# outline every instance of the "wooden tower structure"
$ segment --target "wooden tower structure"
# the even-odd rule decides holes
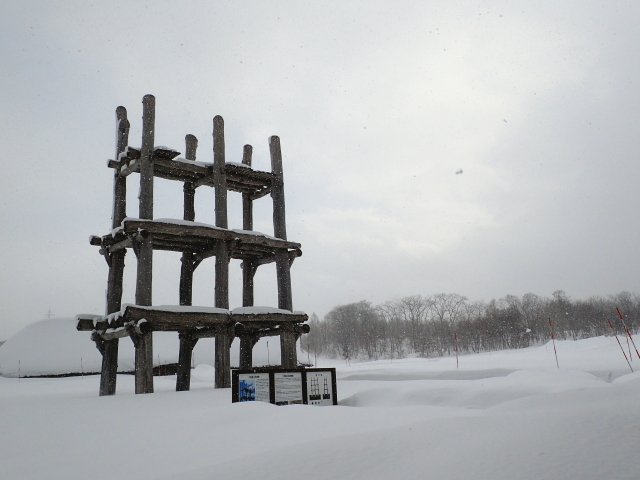
[[[114,172],[114,189],[112,229],[108,235],[90,237],[91,245],[98,246],[109,267],[105,316],[77,315],[77,330],[92,331],[92,339],[103,356],[99,395],[115,395],[119,339],[130,336],[135,348],[135,393],[153,393],[153,331],[177,331],[179,338],[179,359],[176,390],[189,390],[192,352],[198,338],[215,337],[215,388],[231,387],[230,366],[230,347],[236,336],[240,339],[240,369],[252,368],[252,348],[260,337],[279,335],[281,348],[281,364],[283,368],[297,367],[296,342],[300,335],[309,331],[306,314],[293,311],[290,268],[295,258],[301,255],[300,244],[287,240],[281,147],[278,136],[269,137],[271,172],[252,170],[252,147],[245,144],[241,163],[225,162],[224,120],[218,115],[213,120],[213,163],[196,161],[197,139],[192,134],[185,137],[185,158],[173,149],[155,146],[155,99],[151,94],[143,97],[142,142],[140,149],[128,146],[129,123],[126,108],[116,108],[117,134],[116,159],[107,163]],[[154,306],[152,300],[153,250],[182,252],[178,306]],[[183,182],[184,219],[154,219],[154,177]],[[200,263],[210,257],[215,257],[215,295],[213,307],[192,307],[193,273]],[[254,307],[254,276],[259,265],[276,263],[278,308]],[[215,225],[196,223],[194,201],[197,187],[212,186],[215,190]],[[270,194],[273,201],[273,237],[253,231],[253,201]],[[229,310],[229,259],[241,259],[243,276],[243,307]],[[126,252],[133,251],[137,266],[135,305],[122,305],[123,281]],[[227,191],[241,192],[243,205],[243,230],[228,229],[227,209]],[[128,218],[126,200],[127,178],[134,173],[139,174],[140,185],[138,218]]]

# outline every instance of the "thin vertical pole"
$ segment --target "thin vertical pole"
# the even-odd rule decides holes
[[[553,344],[555,357],[557,365],[558,370],[559,369],[559,365],[557,356],[557,352],[555,344],[555,338],[553,326],[551,319],[549,317],[548,321],[551,329],[551,336]]]
[[[457,333],[454,333],[455,350],[456,360],[456,366],[457,370],[459,368],[458,357],[458,348],[457,337]]]
[[[633,373],[633,369],[621,344],[617,336],[617,334],[615,334],[615,330],[610,320],[607,320],[608,323],[610,327],[614,332],[614,335],[626,361],[631,371]]]
[[[151,95],[145,95],[143,99],[143,122],[140,173],[139,218],[153,220],[153,196],[154,176],[153,157],[155,126],[155,98]],[[140,335],[136,342],[135,363],[135,393],[153,393],[153,360],[152,333]],[[136,305],[152,306],[152,267],[153,251],[151,237],[142,242],[139,248],[136,289]]]
[[[623,316],[620,311],[616,306],[616,310],[622,323],[626,333],[627,333],[628,337],[631,341],[633,345],[639,359],[640,359],[640,353],[637,348],[634,341],[630,331],[627,327],[624,321]],[[631,353],[630,356],[631,358]]]

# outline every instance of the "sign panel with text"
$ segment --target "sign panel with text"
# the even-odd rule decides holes
[[[312,405],[337,405],[336,373],[334,368],[288,369],[264,367],[248,370],[232,370],[232,402],[238,402],[261,401],[279,405],[307,404]]]

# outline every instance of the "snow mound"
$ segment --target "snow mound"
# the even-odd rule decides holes
[[[64,318],[58,317],[43,320],[30,324],[0,347],[0,375],[6,377],[33,377],[38,376],[94,373],[100,372],[102,357],[90,337],[91,332],[77,332],[75,318]],[[153,332],[153,360],[154,366],[178,362],[179,341],[177,332]],[[280,364],[280,343],[278,337],[261,338],[253,350],[253,366],[274,365]],[[215,352],[215,338],[203,338],[198,341],[193,352],[193,366],[204,365],[214,366]],[[134,350],[132,342],[126,337],[119,342],[118,372],[130,372],[134,370]],[[239,366],[239,341],[232,342],[231,353],[231,366]],[[203,370],[197,372],[196,377],[203,373],[203,378],[210,378]],[[299,360],[306,359],[306,354],[298,351]]]
[[[431,406],[485,409],[517,399],[545,393],[556,393],[571,390],[604,387],[606,382],[586,372],[545,369],[541,370],[520,370],[505,376],[487,377],[463,381],[459,380],[429,380],[387,381],[386,385],[379,381],[355,380],[359,385],[356,393],[340,401],[340,405],[348,406],[367,407]]]
[[[0,374],[7,377],[50,375],[100,371],[101,363],[101,356],[94,344],[90,339],[90,332],[77,332],[75,318],[50,318],[30,324],[6,342],[0,349]]]

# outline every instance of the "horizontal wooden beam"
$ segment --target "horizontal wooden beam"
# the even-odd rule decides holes
[[[128,323],[123,326],[116,329],[109,329],[105,331],[96,331],[95,333],[101,338],[106,341],[127,337],[133,335],[145,335],[152,332],[153,330],[152,326],[145,320],[140,320],[142,321]]]
[[[154,176],[170,180],[193,183],[194,187],[205,186],[213,187],[213,164],[171,157],[179,153],[169,149],[161,150],[156,149],[152,157],[152,161],[154,165]],[[270,193],[275,178],[272,172],[257,171],[242,165],[231,163],[225,163],[225,173],[228,182],[227,189],[250,194],[253,200],[260,198]],[[140,151],[129,146],[126,155],[117,160],[107,160],[108,167],[118,170],[119,176],[127,176],[133,173],[138,173],[140,168]]]
[[[123,222],[123,234],[129,234],[144,230],[148,231],[150,235],[159,234],[180,237],[194,237],[219,239],[232,241],[238,239],[242,244],[255,245],[262,245],[277,248],[299,249],[302,246],[298,243],[288,241],[264,235],[242,231],[226,229],[207,225],[184,222],[165,222],[157,220],[146,220],[128,219]]]
[[[100,315],[88,314],[80,314],[76,315],[77,325],[76,327],[78,331],[91,331],[95,329],[94,322],[93,321],[104,318]]]
[[[273,323],[301,323],[308,320],[308,315],[301,313],[257,313],[253,314],[249,313],[231,313],[231,318],[233,322],[240,323],[258,323],[263,322],[272,324]]]
[[[279,335],[284,331],[280,324],[275,326],[271,325],[264,327],[257,327],[253,325],[240,324],[235,325],[235,336],[240,337],[245,336],[249,336],[257,339],[270,336],[275,336]],[[303,334],[309,333],[310,329],[309,325],[305,324],[293,324],[293,333],[300,335]],[[289,329],[284,329],[287,331],[292,331]]]
[[[107,316],[87,315],[77,315],[77,327],[78,331],[99,331],[105,340],[119,338],[129,335],[124,331],[129,326],[134,326],[137,334],[144,334],[154,331],[202,331],[203,335],[208,336],[207,332],[215,334],[221,328],[229,328],[238,323],[244,325],[240,328],[260,329],[271,328],[280,325],[300,324],[308,320],[308,315],[298,312],[293,313],[281,312],[249,312],[235,313],[223,310],[192,307],[146,307],[135,305],[128,305],[121,311]],[[105,332],[109,332],[108,337],[104,337]]]

